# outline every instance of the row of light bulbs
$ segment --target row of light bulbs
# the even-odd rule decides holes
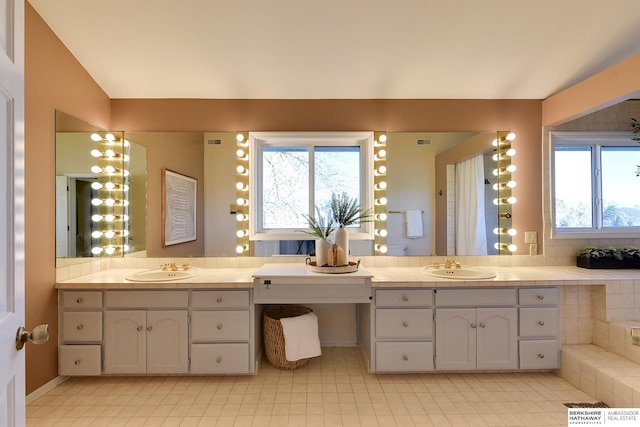
[[[494,245],[495,249],[512,253],[517,250],[517,246],[512,243],[512,238],[517,235],[517,230],[511,227],[511,213],[512,205],[517,202],[517,198],[511,195],[511,190],[516,187],[516,181],[512,179],[512,175],[516,170],[516,166],[510,163],[512,157],[516,154],[516,150],[512,148],[511,143],[516,137],[515,133],[509,132],[498,137],[493,143],[497,150],[492,159],[497,163],[497,167],[493,171],[493,175],[497,177],[498,182],[493,185],[493,189],[497,192],[498,197],[493,200],[494,205],[497,205],[499,210],[499,226],[493,230],[498,240]],[[502,166],[502,162],[507,162],[510,164]]]
[[[236,138],[236,220],[236,255],[250,255],[249,232],[248,228],[249,224],[248,219],[249,200],[248,196],[249,186],[248,182],[249,178],[249,146],[248,135],[245,133],[237,133]]]
[[[127,242],[129,234],[127,209],[129,205],[128,194],[129,187],[128,182],[129,172],[126,167],[130,159],[127,153],[130,146],[129,142],[119,138],[111,133],[102,134],[94,132],[89,138],[98,145],[90,151],[90,155],[98,162],[91,167],[91,172],[97,175],[97,180],[91,184],[91,188],[97,193],[97,197],[92,198],[91,203],[98,212],[92,215],[91,219],[95,223],[96,228],[91,235],[93,242],[91,251],[94,256],[109,255],[128,252],[130,248]]]
[[[374,247],[376,254],[383,255],[387,254],[387,214],[386,210],[387,200],[387,183],[386,178],[387,168],[386,164],[387,158],[386,144],[387,140],[386,134],[376,132],[374,135],[374,142],[373,146],[374,152],[374,178]]]

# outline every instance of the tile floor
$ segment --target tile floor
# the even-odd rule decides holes
[[[357,348],[323,348],[323,355],[294,371],[279,370],[264,362],[258,376],[200,376],[71,378],[27,406],[27,426],[306,426],[438,426],[567,426],[567,409],[562,402],[593,401],[586,395],[553,373],[369,375]]]

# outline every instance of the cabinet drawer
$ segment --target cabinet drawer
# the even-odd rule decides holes
[[[559,290],[558,288],[544,288],[527,288],[519,289],[519,304],[522,305],[532,306],[543,305],[559,305],[560,301]]]
[[[399,289],[394,289],[390,290],[376,290],[376,307],[408,307],[431,306],[433,305],[433,290],[429,289],[409,289],[405,290]]]
[[[509,289],[442,289],[438,290],[435,296],[435,301],[437,306],[469,307],[498,306],[517,305],[517,296],[516,289],[507,288]]]
[[[519,344],[520,352],[520,369],[555,369],[560,368],[560,356],[559,344],[557,340],[521,340]]]
[[[433,334],[433,314],[432,309],[377,309],[375,325],[376,327],[376,338],[381,339],[413,339],[430,338]]]
[[[79,375],[83,376],[90,375],[101,375],[101,345],[63,345],[59,347],[59,375],[66,375],[70,376]]]
[[[191,298],[191,306],[194,308],[245,308],[249,307],[249,291],[214,290],[209,291],[192,291]]]
[[[192,341],[245,341],[249,339],[250,331],[250,317],[248,311],[192,311],[192,320],[191,337]]]
[[[102,308],[102,292],[98,291],[62,291],[62,307],[65,309],[71,309],[76,308],[80,309],[96,308]]]
[[[193,344],[191,347],[191,373],[196,374],[216,374],[239,373],[249,373],[249,345],[246,343],[238,343],[236,344]]]
[[[412,372],[429,371],[433,370],[433,342],[376,342],[376,371],[407,371]]]
[[[525,337],[544,337],[542,336],[552,337],[558,335],[559,309],[555,307],[550,307],[548,308],[521,308],[519,323],[520,336]]]
[[[162,291],[144,290],[142,291],[105,291],[105,306],[109,308],[188,308],[188,291]]]
[[[75,311],[64,311],[62,317],[63,340],[66,342],[81,342],[102,341],[102,312],[96,311],[91,312]]]

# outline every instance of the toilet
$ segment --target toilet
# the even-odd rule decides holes
[[[406,256],[407,254],[407,245],[399,244],[390,244],[388,245],[387,246],[387,256]]]

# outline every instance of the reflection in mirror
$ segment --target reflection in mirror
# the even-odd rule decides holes
[[[146,246],[146,149],[123,139],[122,133],[113,132],[109,133],[62,112],[56,111],[56,256],[57,260],[103,256],[122,256],[126,253],[144,251]]]

